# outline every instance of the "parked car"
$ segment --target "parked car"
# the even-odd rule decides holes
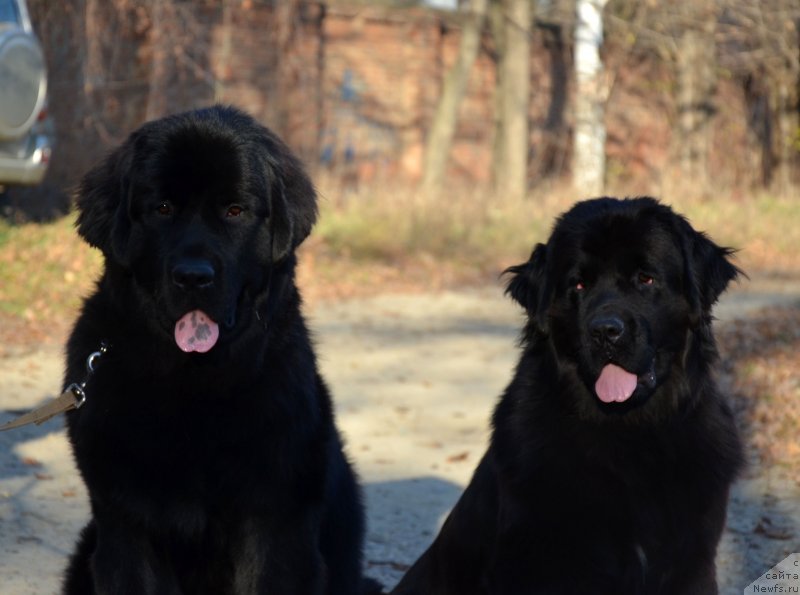
[[[47,82],[45,62],[41,46],[33,31],[25,0],[0,0],[0,187],[15,185],[34,185],[42,181],[47,169],[52,149],[53,136],[51,123],[47,115]]]

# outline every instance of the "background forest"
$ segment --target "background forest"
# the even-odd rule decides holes
[[[330,171],[348,187],[380,180],[415,184],[423,180],[427,165],[438,157],[450,182],[500,186],[521,167],[525,192],[567,180],[577,173],[575,135],[581,101],[590,94],[606,130],[604,183],[580,194],[607,188],[639,193],[685,191],[701,194],[724,189],[741,196],[761,189],[790,194],[798,180],[798,81],[800,77],[799,0],[699,0],[695,1],[601,0],[579,2],[600,9],[605,31],[601,49],[602,70],[589,88],[576,83],[576,0],[468,0],[456,11],[435,10],[408,2],[371,2],[355,3],[258,0],[30,0],[32,18],[46,50],[58,146],[50,178],[51,187],[70,187],[92,162],[144,120],[216,101],[240,104],[282,135],[313,169]],[[449,109],[455,113],[450,150],[425,151],[438,122],[437,111],[459,60],[466,76]],[[523,136],[514,151],[503,150],[504,136]],[[471,53],[462,46],[470,34],[473,38]]]

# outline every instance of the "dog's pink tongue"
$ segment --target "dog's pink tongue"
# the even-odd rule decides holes
[[[183,316],[176,324],[174,334],[176,342],[179,348],[185,352],[195,352],[204,353],[210,350],[217,342],[219,335],[219,328],[217,324],[203,312],[199,310],[194,310]]]
[[[596,392],[601,401],[608,403],[625,401],[632,395],[636,388],[638,380],[637,376],[613,364],[607,364],[602,370],[600,375],[595,385]]]

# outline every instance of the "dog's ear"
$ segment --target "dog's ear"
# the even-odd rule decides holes
[[[544,334],[548,332],[548,312],[550,305],[552,289],[547,280],[546,270],[547,266],[547,246],[541,243],[536,245],[528,261],[522,264],[509,267],[504,273],[512,275],[505,292],[523,306],[531,319]]]
[[[130,223],[128,219],[128,197],[130,189],[133,137],[111,153],[83,177],[78,187],[76,198],[76,205],[78,209],[77,228],[79,234],[91,245],[99,249],[108,257],[112,257],[123,264],[125,248],[130,230]]]
[[[268,133],[265,144],[270,183],[270,206],[269,211],[273,262],[280,261],[301,244],[309,234],[317,218],[317,207],[316,192],[312,183],[298,158],[294,156],[285,144],[272,134]]]
[[[684,263],[685,292],[690,308],[690,323],[695,326],[710,316],[711,309],[730,282],[743,273],[740,269],[731,263],[729,258],[735,251],[730,248],[718,246],[704,233],[694,230],[688,222],[683,218],[680,230]]]

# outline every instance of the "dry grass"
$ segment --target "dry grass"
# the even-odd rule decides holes
[[[800,200],[792,196],[777,197],[767,194],[760,194],[746,198],[721,197],[714,200],[696,200],[681,198],[671,202],[675,208],[689,217],[696,228],[706,230],[717,243],[738,249],[737,258],[740,265],[750,274],[783,274],[800,275],[800,258],[797,253],[800,242]]]
[[[554,214],[559,210],[559,199],[551,194],[544,200],[514,200],[496,196],[470,188],[454,188],[435,196],[427,196],[412,189],[395,188],[379,192],[369,189],[346,193],[322,191],[321,218],[316,234],[332,252],[359,261],[372,260],[395,262],[426,255],[443,261],[468,263],[476,267],[491,266],[511,255],[528,255],[533,239],[545,236]]]
[[[321,221],[301,252],[300,280],[308,299],[335,298],[397,290],[434,289],[495,279],[503,269],[526,258],[535,242],[545,240],[556,216],[574,202],[574,194],[567,190],[552,189],[515,201],[472,188],[451,187],[434,198],[407,188],[366,189],[346,192],[323,180],[320,186]],[[101,265],[101,256],[82,242],[73,229],[73,215],[51,224],[12,226],[0,220],[0,313],[1,339],[14,341],[21,328],[36,328],[46,336],[71,320],[81,299],[89,291]],[[751,274],[770,273],[800,274],[798,201],[764,195],[744,199],[722,198],[716,200],[684,199],[673,202],[676,209],[687,214],[697,227],[708,231],[717,242],[739,248],[738,263]]]
[[[346,194],[338,190],[322,191],[321,221],[315,233],[320,245],[333,254],[356,262],[373,261],[395,263],[426,256],[451,266],[496,272],[527,257],[534,243],[545,240],[556,216],[576,202],[575,194],[566,188],[551,188],[514,201],[472,188],[453,188],[437,196],[427,197],[414,191],[395,189],[378,191],[367,189]],[[800,260],[795,252],[800,243],[800,201],[793,197],[778,198],[767,194],[755,195],[746,199],[722,196],[713,200],[688,197],[682,193],[674,199],[663,197],[665,202],[687,216],[696,228],[707,231],[717,243],[738,249],[737,259],[740,266],[755,274],[764,273],[800,274]]]
[[[89,248],[77,235],[74,230],[72,216],[47,225],[32,224],[15,226],[0,223],[0,311],[30,319],[50,317],[75,308],[97,275],[101,261],[100,254]]]

